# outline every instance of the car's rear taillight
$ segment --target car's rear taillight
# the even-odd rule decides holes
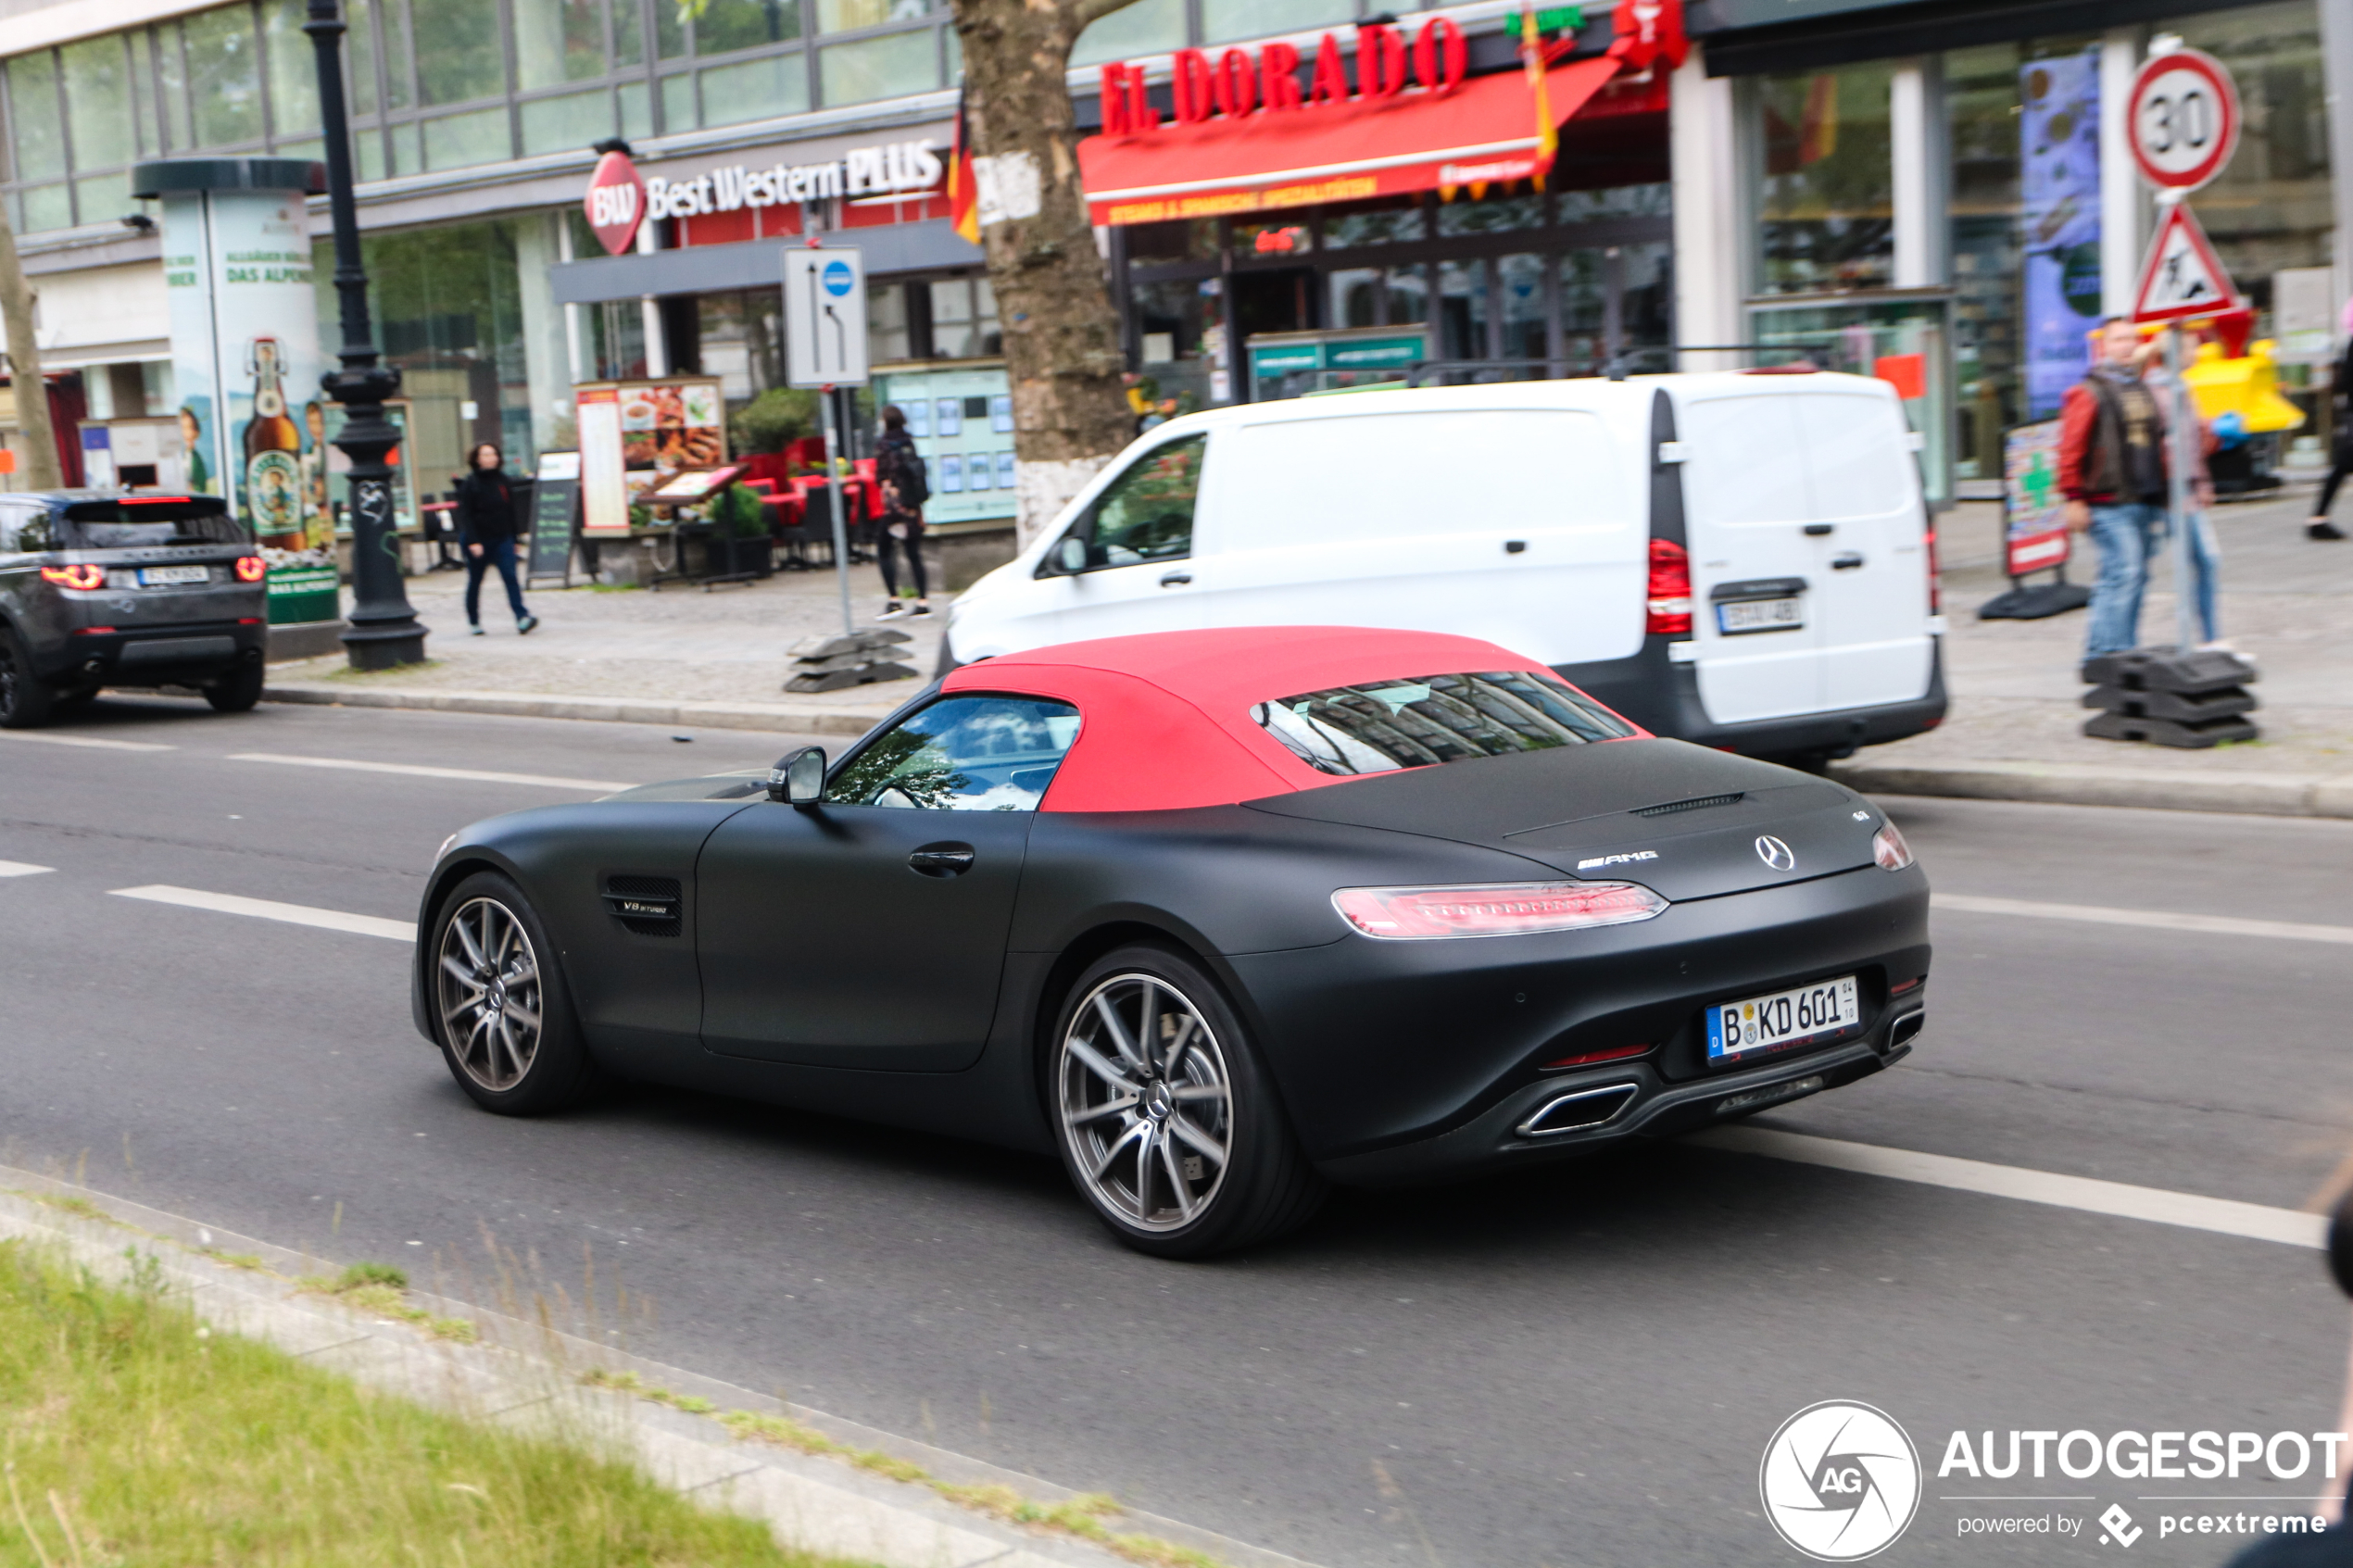
[[[76,590],[93,590],[105,586],[105,569],[94,563],[76,563],[59,567],[42,568],[41,576],[44,581]]]
[[[1926,560],[1928,572],[1930,613],[1933,616],[1942,613],[1941,564],[1936,530],[1932,526],[1925,532]]]
[[[1538,934],[1604,926],[1650,919],[1667,908],[1667,901],[1647,888],[1622,883],[1553,882],[1522,884],[1412,887],[1372,887],[1340,889],[1331,896],[1335,908],[1360,934],[1383,939],[1416,939]]]
[[[1692,632],[1692,590],[1688,554],[1683,546],[1666,539],[1654,538],[1650,541],[1646,605],[1646,633],[1688,636]]]
[[[1893,872],[1905,869],[1914,864],[1914,857],[1903,834],[1892,822],[1886,822],[1874,835],[1872,845],[1874,861],[1881,869]]]
[[[238,581],[251,583],[262,581],[266,574],[267,567],[264,558],[257,557],[239,558],[234,564],[234,572]]]

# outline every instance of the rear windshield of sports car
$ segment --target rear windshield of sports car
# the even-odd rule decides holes
[[[1258,704],[1251,709],[1252,719],[1306,763],[1327,774],[1358,775],[1629,737],[1633,728],[1564,684],[1527,671],[1443,674],[1331,688]]]
[[[73,502],[63,508],[64,540],[69,548],[121,548],[246,543],[250,536],[244,524],[225,514],[219,500],[197,498],[186,500],[128,498],[121,500]]]

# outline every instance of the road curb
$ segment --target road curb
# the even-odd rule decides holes
[[[1938,765],[1862,762],[1832,766],[1830,777],[1862,793],[1975,798],[2044,803],[2300,817],[2353,818],[2353,774],[2246,772],[2192,775],[2159,770],[2023,761],[1988,761]]]
[[[1050,1509],[1081,1496],[1035,1477],[862,1426],[632,1354],[617,1345],[559,1331],[546,1320],[543,1296],[514,1305],[543,1310],[541,1322],[413,1290],[409,1299],[431,1317],[472,1323],[479,1342],[453,1343],[299,1288],[294,1281],[333,1270],[319,1259],[30,1172],[0,1167],[0,1236],[56,1247],[71,1261],[114,1285],[132,1285],[136,1270],[188,1298],[206,1323],[262,1342],[378,1390],[436,1409],[607,1450],[711,1507],[764,1521],[786,1547],[886,1568],[1100,1568],[1169,1557],[1168,1548],[1232,1568],[1310,1568],[1299,1560],[1142,1512],[1121,1509],[1107,1522],[1110,1531],[1151,1538],[1153,1551],[1135,1558],[1085,1538],[1023,1525],[951,1503],[932,1487],[875,1473],[879,1467],[736,1438],[717,1418],[731,1411],[773,1418],[831,1440],[838,1449],[917,1469],[954,1487],[997,1487]],[[510,1277],[500,1298],[519,1294]]]
[[[262,700],[296,704],[479,713],[503,716],[641,723],[654,725],[853,736],[862,735],[887,716],[889,709],[844,709],[811,706],[682,702],[615,697],[553,696],[523,693],[459,690],[436,691],[271,683]]]

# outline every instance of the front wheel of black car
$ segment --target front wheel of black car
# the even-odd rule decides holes
[[[215,710],[224,712],[246,712],[258,705],[264,689],[266,672],[263,665],[257,663],[242,667],[211,682],[203,689],[206,699]]]
[[[481,1107],[505,1115],[537,1115],[563,1109],[580,1099],[595,1083],[598,1072],[573,1015],[554,946],[526,898],[510,880],[495,872],[478,872],[460,883],[441,906],[430,934],[433,966],[428,978],[438,1042],[458,1085]]]
[[[51,719],[57,696],[53,688],[33,671],[21,641],[11,632],[0,628],[0,729],[27,729],[42,726]]]
[[[1298,1146],[1263,1064],[1214,983],[1190,960],[1164,948],[1139,946],[1118,949],[1088,966],[1065,1000],[1049,1062],[1049,1096],[1061,1153],[1073,1182],[1120,1241],[1140,1251],[1175,1260],[1203,1257],[1275,1237],[1304,1223],[1320,1204],[1326,1187]]]

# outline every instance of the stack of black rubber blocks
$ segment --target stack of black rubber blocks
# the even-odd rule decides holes
[[[2098,709],[2082,727],[2087,736],[2184,748],[2199,748],[2258,738],[2260,729],[2248,716],[2259,704],[2247,686],[2259,677],[2255,666],[2229,651],[2146,648],[2096,657],[2084,662],[2082,675],[2092,686],[2082,698],[2082,707]]]
[[[828,692],[861,684],[908,678],[918,673],[914,668],[898,661],[899,646],[912,641],[907,633],[892,629],[879,629],[804,638],[788,650],[793,659],[790,677],[783,688],[789,693]]]

